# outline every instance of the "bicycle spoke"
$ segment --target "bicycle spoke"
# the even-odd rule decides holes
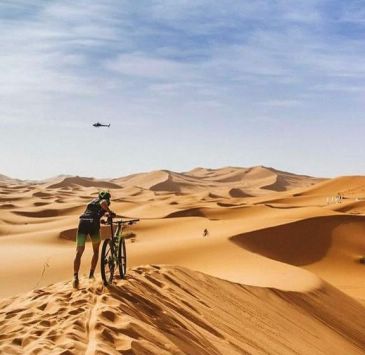
[[[112,241],[110,240],[106,240],[103,244],[102,250],[101,267],[102,277],[105,285],[111,284],[113,279],[115,267],[115,258],[113,254],[112,245]]]

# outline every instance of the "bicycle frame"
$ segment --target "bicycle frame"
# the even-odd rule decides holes
[[[126,272],[126,252],[125,241],[121,235],[124,226],[133,224],[139,221],[139,219],[119,220],[113,222],[113,217],[122,218],[121,216],[108,216],[106,223],[110,224],[110,238],[105,239],[102,246],[101,257],[101,272],[103,281],[105,285],[111,284],[113,278],[115,267],[119,268],[119,273],[122,280],[125,276]],[[101,223],[105,224],[105,219]],[[113,225],[117,225],[116,229]]]
[[[116,222],[113,221],[113,217],[109,216],[108,218],[107,216],[107,223],[110,224],[110,233],[113,243],[115,242],[115,238],[122,232],[124,224],[125,225],[131,225],[139,221],[139,219],[135,219],[125,220],[126,221],[121,220]],[[113,225],[117,224],[117,228],[118,229],[114,230]]]
[[[110,232],[111,238],[113,241],[114,243],[114,236],[113,221],[113,217],[108,217],[107,222],[108,220],[108,224],[110,224]]]

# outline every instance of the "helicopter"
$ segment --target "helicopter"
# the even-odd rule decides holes
[[[99,122],[95,123],[92,125],[97,128],[102,127],[110,127],[110,123],[108,124],[103,124]]]

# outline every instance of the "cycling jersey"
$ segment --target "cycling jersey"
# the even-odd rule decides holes
[[[101,217],[107,212],[101,207],[101,202],[104,201],[97,198],[93,200],[87,205],[86,211],[85,209],[84,213],[80,216],[80,219],[85,220],[90,220],[95,223],[99,225]]]
[[[100,242],[100,220],[103,215],[107,212],[101,206],[102,200],[96,198],[87,205],[86,209],[82,215],[81,214],[76,238],[77,246],[85,246],[85,242],[88,234],[94,244]]]

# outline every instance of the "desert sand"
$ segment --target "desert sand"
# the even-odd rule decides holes
[[[259,166],[250,168],[195,169],[187,172],[156,171],[107,180],[68,176],[61,176],[43,181],[23,181],[0,175],[0,327],[0,353],[48,353],[205,354],[269,353],[274,354],[360,354],[365,353],[365,265],[358,261],[365,252],[365,176],[351,176],[325,179],[293,174]],[[80,290],[73,290],[71,283],[76,231],[79,216],[87,203],[102,189],[109,189],[112,195],[112,209],[122,216],[141,218],[140,223],[130,229],[136,237],[127,241],[128,271],[126,280],[116,280],[112,287],[104,288],[98,273],[95,282],[86,279],[91,259],[91,242],[87,243],[82,261]],[[107,238],[108,230],[104,227],[102,235]],[[208,230],[208,236],[203,235],[204,228]]]

